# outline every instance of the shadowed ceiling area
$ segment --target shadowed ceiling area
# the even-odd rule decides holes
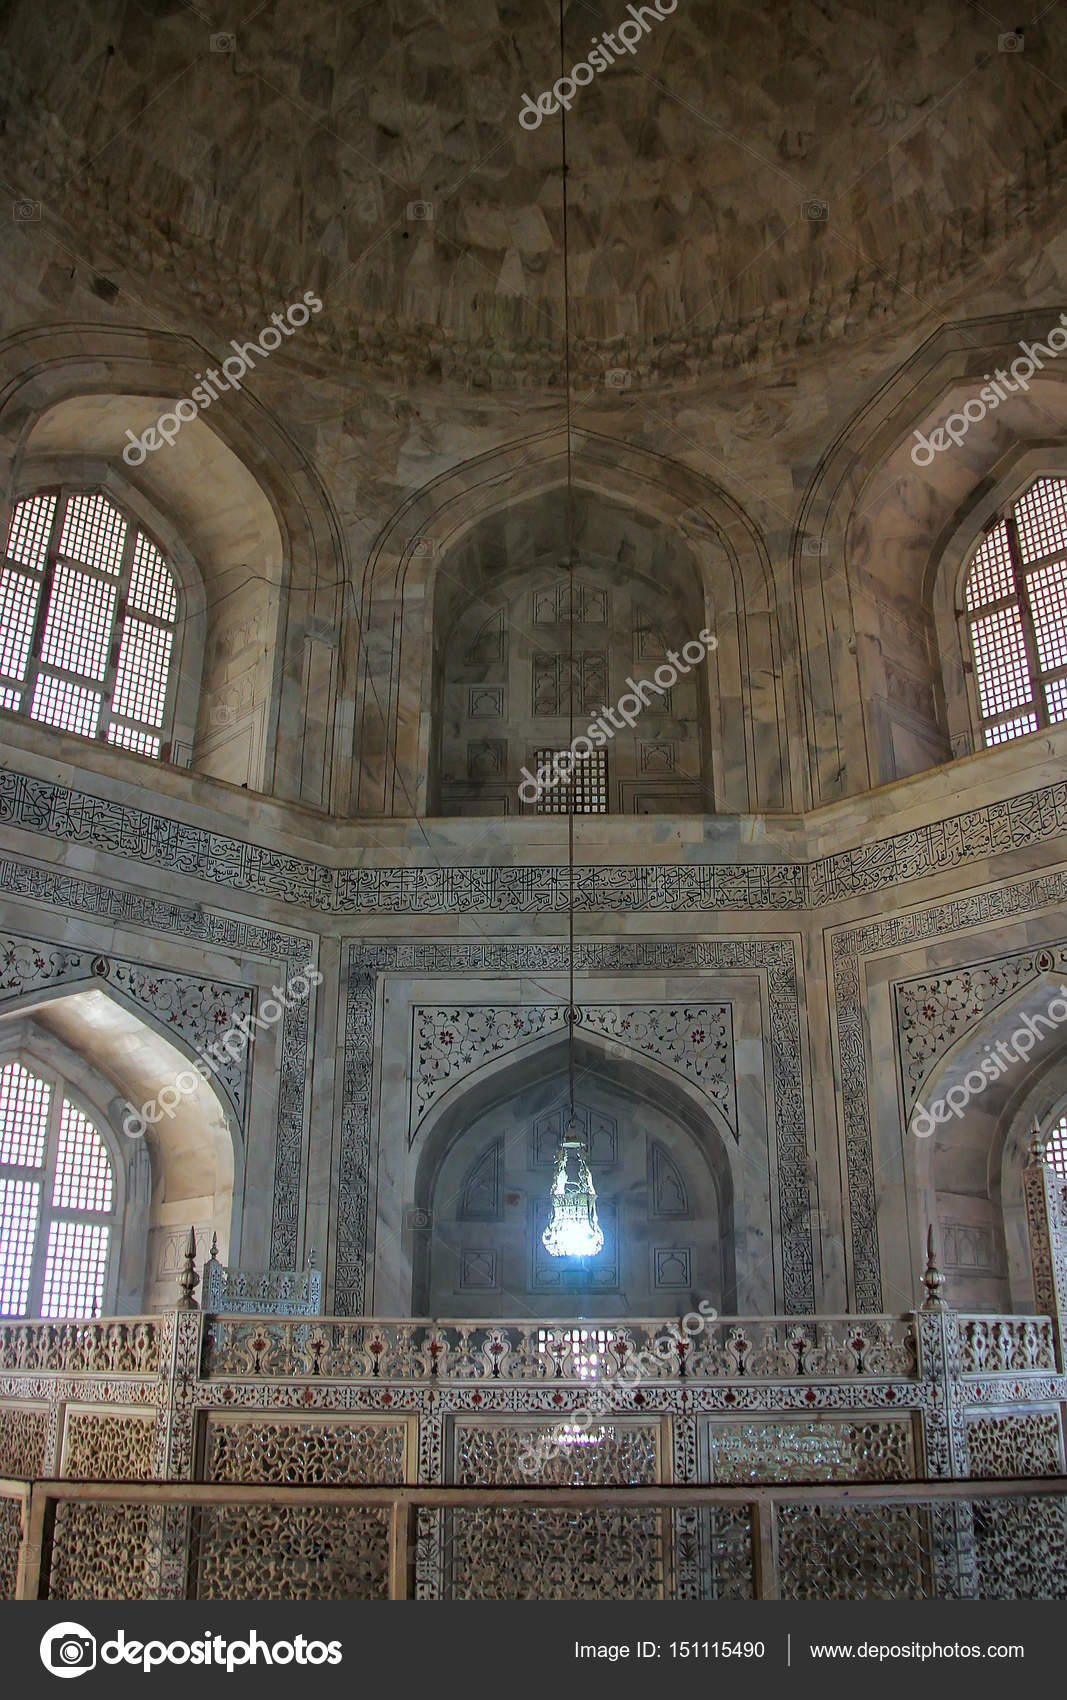
[[[93,230],[112,284],[126,289],[135,274],[188,313],[245,321],[315,282],[330,313],[301,340],[297,357],[312,370],[340,354],[368,378],[407,373],[492,390],[520,372],[529,388],[551,388],[560,378],[562,228],[558,111],[530,130],[518,122],[524,94],[534,100],[562,75],[556,6],[479,1],[301,7],[282,30],[271,6],[242,22],[165,0],[38,6],[17,4],[2,63],[6,135],[17,150],[20,190],[44,198],[75,234]],[[1031,56],[1062,53],[1067,19],[1048,7],[1016,53],[999,49],[997,20],[980,9],[942,0],[905,12],[889,0],[769,7],[678,0],[663,19],[645,5],[643,32],[576,91],[570,119],[570,247],[577,376],[601,378],[624,348],[635,379],[660,387],[747,365],[794,361],[950,303],[984,265],[1013,270],[1056,208],[1065,137],[1060,87],[1032,69]],[[630,18],[624,8],[576,0],[565,9],[563,61],[568,70]]]

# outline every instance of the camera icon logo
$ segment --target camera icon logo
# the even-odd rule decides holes
[[[41,218],[41,203],[37,201],[22,200],[12,202],[12,215],[15,222],[39,222]]]
[[[998,51],[1004,53],[1019,53],[1024,51],[1024,38],[1022,30],[1012,31],[998,35]]]
[[[434,218],[434,208],[433,203],[417,200],[407,203],[407,221],[419,221],[432,222]]]
[[[605,383],[607,387],[621,390],[631,387],[632,381],[632,375],[629,370],[616,368],[605,372]]]
[[[806,535],[802,542],[802,554],[813,556],[823,556],[829,553],[827,540],[811,535]]]
[[[234,33],[213,33],[210,38],[210,52],[224,54],[234,53],[236,49],[236,37]]]
[[[435,543],[433,539],[425,538],[420,538],[414,543],[411,552],[413,558],[427,558],[433,556],[435,552]]]
[[[43,1666],[53,1675],[65,1679],[79,1676],[96,1667],[96,1639],[83,1625],[71,1622],[62,1622],[51,1627],[42,1638],[40,1645],[40,1655]]]
[[[819,200],[808,200],[803,203],[803,217],[810,222],[827,222],[829,217],[829,206],[827,202]]]

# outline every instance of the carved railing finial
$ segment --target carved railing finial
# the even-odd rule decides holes
[[[312,1244],[307,1253],[306,1265],[309,1270],[314,1270],[316,1266],[315,1263],[315,1248]]]
[[[923,1310],[940,1310],[946,1308],[946,1302],[942,1294],[942,1290],[945,1284],[945,1278],[937,1262],[935,1247],[934,1227],[932,1223],[928,1226],[927,1247],[927,1266],[922,1278],[927,1294],[922,1305]]]
[[[1027,1161],[1027,1167],[1042,1165],[1046,1159],[1046,1139],[1042,1132],[1039,1119],[1035,1116],[1032,1121],[1030,1133],[1031,1134]]]
[[[194,1296],[195,1289],[200,1283],[200,1277],[196,1270],[195,1261],[197,1248],[196,1243],[195,1228],[191,1224],[184,1254],[184,1267],[179,1278],[179,1285],[183,1293],[177,1306],[181,1310],[198,1310],[199,1306]]]
[[[209,1262],[218,1262],[218,1245],[217,1232],[213,1232],[209,1256]]]

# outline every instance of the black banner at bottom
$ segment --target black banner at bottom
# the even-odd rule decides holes
[[[570,1692],[589,1697],[647,1692],[651,1683],[677,1696],[706,1693],[724,1683],[748,1697],[776,1694],[793,1679],[829,1694],[855,1694],[876,1671],[908,1686],[909,1695],[942,1694],[963,1679],[970,1694],[1063,1673],[1063,1604],[1027,1602],[612,1603],[608,1602],[402,1602],[398,1603],[9,1603],[0,1618],[8,1679],[46,1696],[54,1683],[79,1682],[74,1700],[126,1692],[191,1693],[190,1684],[205,1677],[217,1697],[318,1700],[404,1680],[483,1693],[490,1687],[542,1685],[548,1700]]]

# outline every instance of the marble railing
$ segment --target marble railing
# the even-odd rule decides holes
[[[430,1320],[321,1319],[312,1324],[285,1319],[209,1318],[205,1327],[204,1377],[261,1377],[540,1382],[554,1380],[630,1384],[678,1380],[769,1379],[815,1376],[821,1379],[916,1375],[916,1337],[913,1319],[885,1317],[705,1319],[692,1312],[686,1318],[527,1323]]]
[[[225,1315],[205,1316],[202,1363],[204,1377],[394,1379],[639,1381],[886,1377],[915,1377],[918,1373],[915,1317],[872,1317],[717,1319],[697,1327],[683,1319],[526,1323]],[[161,1318],[71,1322],[32,1321],[0,1323],[0,1369],[69,1374],[153,1374],[159,1370]],[[961,1372],[965,1374],[1009,1374],[1057,1368],[1053,1324],[1048,1317],[959,1315]]]
[[[1057,1371],[1054,1327],[1050,1317],[993,1316],[987,1315],[969,1316],[961,1314],[956,1317],[960,1331],[961,1365],[963,1374],[1013,1374],[1038,1370]]]
[[[1051,1481],[795,1487],[644,1485],[525,1488],[521,1496],[500,1487],[391,1487],[157,1484],[103,1485],[63,1480],[0,1484],[0,1597],[27,1600],[477,1600],[481,1599],[648,1600],[1067,1599],[1067,1478]]]
[[[223,1265],[213,1256],[205,1263],[203,1279],[203,1307],[207,1312],[267,1316],[288,1315],[317,1316],[322,1309],[322,1271],[317,1269],[293,1270],[248,1270]]]
[[[154,1375],[160,1372],[161,1318],[155,1317],[120,1320],[0,1322],[0,1371],[13,1370],[46,1374],[112,1374]]]
[[[580,1322],[211,1315],[189,1308],[154,1317],[0,1324],[0,1475],[12,1478],[349,1485],[423,1484],[598,1486],[620,1483],[900,1482],[975,1477],[988,1480],[1062,1474],[1067,1380],[1059,1366],[1059,1332],[1047,1316],[963,1316],[938,1305],[901,1316],[609,1319]]]

